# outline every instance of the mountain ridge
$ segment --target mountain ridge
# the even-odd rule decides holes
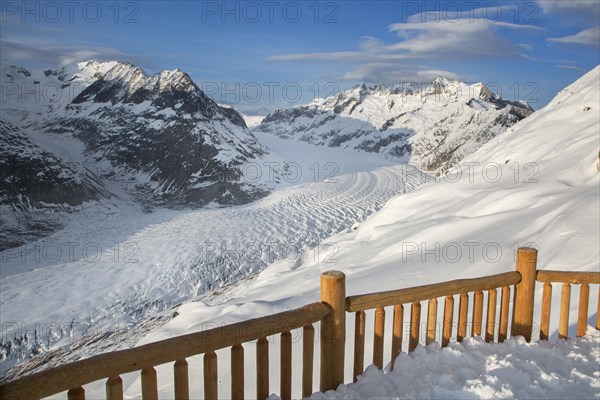
[[[401,161],[415,163],[424,170],[435,173],[442,173],[491,138],[533,113],[533,109],[526,103],[507,101],[494,94],[482,83],[468,85],[464,83],[437,77],[428,85],[403,84],[388,86],[380,84],[368,87],[362,84],[326,98],[318,98],[308,104],[272,111],[252,130],[257,133],[262,132],[324,146],[349,148],[360,151],[380,153],[397,158]]]

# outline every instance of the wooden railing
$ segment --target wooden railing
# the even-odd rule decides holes
[[[83,385],[106,378],[106,398],[110,400],[123,399],[123,389],[120,375],[128,372],[141,371],[142,398],[147,399],[158,399],[156,366],[174,361],[174,398],[179,399],[189,399],[188,368],[186,358],[204,353],[204,398],[216,400],[218,379],[216,350],[231,347],[232,370],[231,390],[232,398],[243,398],[244,388],[244,348],[241,344],[256,340],[257,399],[270,396],[268,344],[266,337],[281,333],[281,375],[280,390],[282,398],[291,398],[291,330],[303,328],[303,376],[304,394],[308,396],[312,393],[314,338],[314,324],[330,313],[328,305],[318,302],[297,309],[200,332],[176,337],[125,350],[103,354],[50,369],[0,385],[0,399],[38,399],[68,390],[68,400],[86,399]]]
[[[540,340],[547,340],[549,334],[550,316],[552,292],[552,283],[562,283],[558,338],[567,339],[571,292],[571,284],[575,284],[580,285],[580,291],[577,330],[577,336],[584,336],[586,332],[589,303],[589,285],[592,284],[600,285],[600,274],[588,272],[566,272],[558,271],[542,270],[537,272],[537,281],[544,282],[542,298],[542,309],[540,323]],[[596,321],[596,329],[600,330],[600,288],[599,286],[598,309]]]
[[[536,281],[544,282],[539,339],[547,341],[549,331],[552,282],[563,283],[558,338],[567,338],[571,284],[581,284],[579,305],[577,335],[584,335],[587,324],[590,284],[600,284],[600,272],[573,272],[537,271],[537,249],[521,248],[517,251],[516,271],[474,279],[465,279],[423,286],[345,297],[345,276],[342,272],[332,271],[321,274],[321,301],[290,311],[160,341],[134,348],[100,355],[23,377],[0,386],[0,399],[30,399],[44,397],[65,391],[69,400],[85,400],[84,385],[106,378],[106,399],[123,399],[122,374],[140,371],[142,399],[158,399],[156,365],[174,362],[174,399],[189,399],[188,365],[186,358],[204,353],[204,398],[218,399],[218,364],[216,350],[231,348],[231,398],[244,399],[244,344],[256,341],[256,398],[263,399],[270,395],[269,370],[269,336],[280,335],[279,391],[283,399],[292,398],[292,329],[302,329],[302,397],[310,396],[313,391],[313,378],[315,331],[313,324],[320,322],[320,390],[324,392],[346,382],[344,375],[346,335],[346,312],[355,314],[353,380],[364,372],[366,312],[374,309],[373,364],[383,369],[386,307],[393,307],[393,316],[391,338],[391,366],[402,350],[403,340],[405,304],[410,304],[407,351],[413,351],[419,343],[426,344],[437,342],[444,348],[454,339],[460,341],[469,336],[482,336],[486,342],[501,342],[510,336],[520,335],[530,342],[532,338]],[[438,336],[438,298],[444,301],[442,330]],[[421,330],[421,302],[427,302],[425,330]],[[459,296],[458,319],[454,317],[455,296]],[[472,291],[471,321],[469,321],[470,295]],[[497,313],[499,289],[500,295],[499,317]],[[512,309],[510,298],[511,286],[513,294]],[[595,329],[600,329],[598,317]],[[483,318],[486,300],[485,322]]]

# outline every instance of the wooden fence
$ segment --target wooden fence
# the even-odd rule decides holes
[[[520,335],[530,342],[532,338],[536,280],[544,283],[541,306],[540,339],[547,340],[549,335],[552,283],[562,283],[559,325],[559,338],[567,339],[571,284],[580,285],[577,336],[584,335],[587,325],[590,284],[600,284],[600,272],[575,272],[537,271],[537,249],[521,248],[517,251],[516,271],[474,279],[464,279],[430,285],[345,297],[345,274],[332,270],[321,275],[321,301],[297,309],[213,329],[172,338],[129,349],[99,355],[23,377],[0,386],[0,398],[5,399],[36,399],[67,391],[68,400],[85,400],[83,385],[106,378],[106,399],[123,399],[122,374],[140,370],[142,398],[146,400],[158,398],[156,366],[173,362],[174,399],[190,398],[187,358],[203,354],[204,374],[204,398],[218,399],[218,375],[216,350],[230,348],[231,364],[231,395],[235,400],[244,398],[244,354],[249,342],[253,342],[256,355],[256,398],[264,399],[273,391],[269,381],[269,336],[280,335],[279,394],[284,400],[292,397],[292,329],[302,329],[302,397],[313,394],[315,323],[320,323],[320,392],[331,390],[345,382],[346,312],[355,314],[353,380],[364,372],[366,311],[375,310],[372,362],[380,369],[384,366],[384,352],[386,307],[393,308],[390,359],[392,363],[402,350],[405,304],[410,304],[410,319],[407,349],[412,352],[419,343],[429,344],[438,341],[443,348],[452,340],[460,341],[469,336],[482,336],[486,342],[501,342],[510,336]],[[443,299],[444,305],[441,335],[437,334],[438,299]],[[427,302],[426,332],[421,332],[421,302]],[[454,314],[455,295],[459,300],[457,319]],[[468,322],[470,291],[472,296],[471,320]],[[496,313],[499,290],[500,294],[500,313]],[[485,298],[487,302],[485,324],[483,320]],[[597,316],[595,329],[600,329],[600,322]],[[511,286],[513,293],[512,309],[510,298]]]

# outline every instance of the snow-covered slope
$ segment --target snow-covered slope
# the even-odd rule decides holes
[[[355,230],[333,236],[319,246],[327,244],[336,250],[333,257],[316,257],[309,251],[297,262],[283,260],[272,264],[253,280],[241,282],[221,296],[204,302],[190,302],[177,309],[178,316],[167,324],[155,330],[139,343],[144,343],[297,307],[319,299],[319,274],[332,269],[343,271],[347,276],[347,291],[349,295],[418,285],[467,277],[474,277],[514,270],[514,249],[527,244],[539,247],[539,269],[599,271],[600,173],[597,166],[600,143],[600,65],[565,89],[546,107],[489,142],[465,159],[460,168],[462,175],[456,173],[411,193],[399,195]],[[226,399],[229,395],[229,352],[219,351],[219,394]],[[172,391],[172,366],[159,367],[160,394],[168,397]],[[130,373],[124,379],[127,396],[140,396],[139,375]],[[554,290],[550,340],[556,339],[560,290]],[[247,396],[254,394],[255,371],[247,368],[246,383]],[[348,316],[347,360],[352,360],[352,315]],[[189,358],[191,374],[201,374],[202,357]],[[300,394],[300,364],[294,366],[294,398]],[[278,360],[278,337],[270,347],[272,360]],[[202,393],[202,382],[190,381],[192,393]],[[254,365],[254,353],[249,345],[245,363]],[[577,300],[571,302],[571,321],[576,321]],[[102,393],[102,383],[88,386],[89,391]],[[295,340],[294,355],[301,354],[302,340]],[[365,348],[372,349],[372,333],[367,333]],[[591,291],[590,304],[596,304],[598,291]],[[351,376],[352,362],[346,363],[346,378]],[[278,371],[273,368],[271,382],[278,382]],[[386,318],[386,332],[391,332],[391,318]],[[367,326],[372,326],[374,316],[367,314]],[[541,286],[537,286],[536,297],[541,299]],[[579,292],[575,285],[572,295],[575,300]],[[534,318],[539,321],[540,310],[536,309]],[[575,325],[571,324],[570,333],[575,335]],[[420,365],[425,375],[428,366]],[[367,352],[367,364],[372,360]],[[596,323],[593,315],[589,323]]]
[[[93,208],[69,223],[64,229],[38,241],[0,253],[0,322],[6,327],[15,327],[14,321],[19,321],[18,328],[0,338],[0,375],[16,363],[38,354],[24,369],[43,368],[53,364],[133,345],[152,328],[174,318],[172,308],[186,301],[209,301],[228,287],[256,275],[270,263],[278,259],[297,260],[300,254],[334,233],[347,230],[381,208],[394,195],[415,189],[427,179],[376,155],[297,144],[270,135],[261,139],[271,150],[267,166],[288,172],[282,175],[277,170],[263,169],[262,174],[270,176],[278,189],[264,198],[243,206],[189,210],[159,210],[147,215],[134,207],[112,207],[106,211]],[[316,248],[316,256],[335,256],[334,248]]]
[[[87,176],[99,183],[85,192],[102,191],[106,197],[133,198],[144,207],[164,206],[169,207],[242,204],[263,196],[272,188],[263,181],[248,181],[243,175],[244,166],[262,159],[268,152],[248,130],[242,116],[232,108],[220,106],[202,92],[186,73],[179,70],[165,71],[149,77],[139,68],[127,63],[90,61],[55,70],[31,71],[22,67],[2,65],[0,69],[0,82],[4,91],[0,108],[3,126],[12,126],[11,130],[61,163],[72,167],[82,179]],[[48,205],[54,208],[63,202],[24,180],[12,180],[10,170],[3,168],[1,178],[6,189],[23,197],[16,200],[0,192],[0,203],[13,221],[32,219],[19,204],[27,203],[41,216]],[[94,199],[66,189],[62,196],[79,202]],[[40,165],[21,159],[20,169],[43,173]],[[41,219],[38,234],[45,234],[52,226]],[[12,246],[13,242],[1,241],[0,247]],[[17,237],[14,243],[23,243],[24,237]],[[0,161],[4,166],[9,160],[3,156]],[[71,173],[64,168],[64,175]]]
[[[470,85],[438,77],[428,86],[400,85],[391,88],[380,85],[367,88],[364,84],[324,99],[320,98],[307,105],[275,111],[266,116],[254,130],[271,133],[283,137],[320,145],[353,149],[368,152],[380,153],[416,164],[422,171],[443,172],[477,149],[483,144],[534,111],[525,103],[506,101],[492,93],[481,83]]]

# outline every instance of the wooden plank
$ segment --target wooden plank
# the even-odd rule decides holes
[[[321,321],[321,344],[320,391],[335,390],[339,384],[344,383],[345,347],[345,337],[346,333],[345,322],[345,276],[342,272],[336,271],[329,271],[321,274],[320,287],[321,302],[327,306],[330,311]]]
[[[403,322],[404,305],[394,305],[393,324],[392,340],[391,351],[391,369],[393,369],[395,360],[401,352],[402,348]]]
[[[0,397],[4,400],[45,397],[113,375],[136,371],[215,350],[232,346],[237,343],[244,343],[284,331],[297,329],[320,320],[329,313],[329,308],[324,304],[317,302],[297,309],[203,331],[180,336],[129,349],[121,350],[92,357],[47,370],[12,381],[0,386]]]
[[[355,333],[354,358],[353,381],[356,382],[358,376],[364,372],[364,363],[365,341],[365,327],[366,315],[364,311],[358,311],[355,315]]]
[[[443,325],[442,344],[442,348],[448,346],[449,343],[452,336],[453,320],[454,302],[454,298],[452,295],[448,295],[445,299],[444,318]]]
[[[484,299],[483,292],[480,290],[476,291],[474,296],[473,315],[473,324],[471,334],[472,337],[477,336],[481,336],[482,326],[483,304],[483,297]]]
[[[468,308],[469,300],[468,293],[461,293],[459,303],[459,317],[458,324],[457,341],[460,342],[467,337],[467,328]]]
[[[158,391],[157,374],[155,368],[146,368],[141,371],[141,378],[142,396],[143,400],[158,400]]]
[[[487,290],[503,286],[513,285],[521,281],[521,275],[515,271],[505,273],[479,278],[455,280],[453,281],[396,290],[373,293],[353,296],[349,296],[346,300],[346,311],[353,312],[389,306],[397,304],[412,303],[418,301],[422,301],[454,294],[479,290]]]
[[[493,343],[495,338],[496,317],[497,299],[497,289],[492,289],[488,291],[488,304],[486,322],[486,326],[485,341],[489,343]]]
[[[511,336],[522,336],[527,342],[531,341],[533,329],[533,318],[535,291],[537,260],[537,249],[526,247],[517,249],[516,269],[521,275],[521,281],[515,285],[515,290],[513,308],[513,321],[511,331]]]
[[[284,400],[291,400],[292,371],[292,337],[291,332],[287,331],[281,334],[280,352],[280,397]]]
[[[561,296],[560,316],[559,323],[559,331],[558,335],[559,339],[567,339],[568,335],[568,325],[570,306],[570,300],[571,288],[569,283],[563,283],[562,287]]]
[[[578,314],[577,337],[586,336],[589,299],[589,284],[585,283],[581,285],[580,290],[579,307]]]
[[[577,284],[581,284],[585,283],[590,284],[600,284],[600,272],[586,271],[561,271],[539,270],[536,277],[537,281],[544,282],[549,282]]]
[[[502,288],[501,298],[500,321],[499,326],[498,343],[502,343],[507,339],[508,335],[509,306],[510,304],[510,289],[507,285]]]
[[[237,344],[231,347],[231,395],[232,399],[237,400],[243,400],[244,398],[245,377],[244,376],[244,348],[242,344]]]
[[[269,389],[269,344],[267,338],[261,338],[257,341],[256,348],[257,354],[256,358],[257,362],[257,399],[262,400],[270,396]]]
[[[384,341],[385,319],[385,310],[382,308],[377,308],[375,311],[374,334],[373,349],[373,363],[377,368],[382,369],[383,367],[383,357]]]
[[[189,384],[188,369],[188,365],[187,360],[183,359],[181,360],[177,360],[174,365],[174,389],[175,399],[180,400],[189,400]],[[216,399],[216,397],[210,397],[206,396],[206,398]],[[206,372],[205,370],[205,385],[206,383]],[[216,361],[216,354],[215,356],[215,363]],[[205,360],[206,362],[206,355]],[[205,366],[206,369],[206,363]]]
[[[120,376],[112,376],[107,379],[105,387],[106,389],[106,400],[123,400],[123,389],[122,380]]]
[[[550,310],[551,312],[552,283],[546,281],[543,286],[542,303],[541,315],[540,322],[540,340],[544,340],[547,341],[549,336]]]
[[[81,387],[76,387],[78,388],[73,388],[69,390],[67,394],[68,400],[85,400],[85,390]]]
[[[437,310],[438,302],[436,298],[429,300],[428,305],[428,313],[426,337],[426,345],[436,342],[437,322]]]
[[[218,397],[218,370],[217,357],[216,352],[212,351],[205,354],[203,360],[204,374],[204,398],[208,400],[216,400]],[[177,395],[175,399],[178,399]]]
[[[313,379],[314,357],[314,336],[315,330],[312,324],[303,328],[303,353],[302,376],[302,398],[310,397],[313,392]]]
[[[420,302],[413,302],[411,306],[411,317],[410,326],[411,328],[409,342],[409,347],[408,351],[411,352],[415,350],[419,343],[420,335],[420,322],[421,306]]]

